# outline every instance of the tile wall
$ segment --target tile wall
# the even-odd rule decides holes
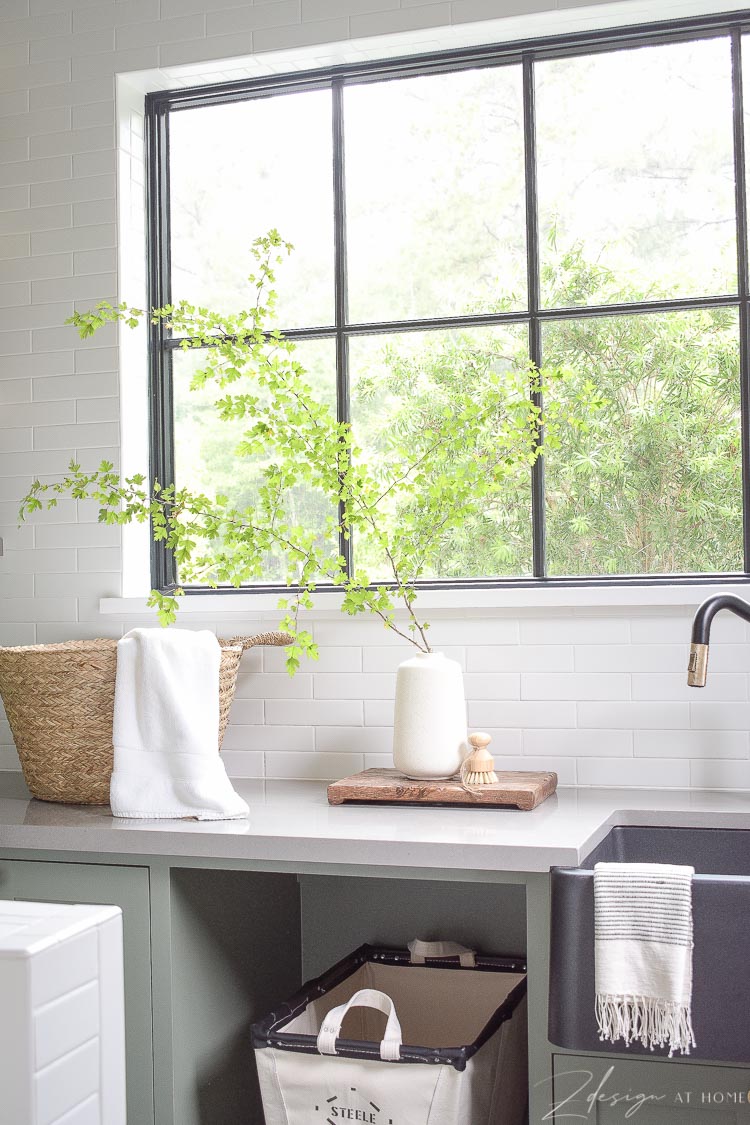
[[[76,305],[117,295],[118,263],[141,260],[132,243],[118,246],[118,211],[133,194],[143,203],[138,109],[116,136],[115,76],[141,71],[140,89],[198,81],[231,78],[253,71],[314,64],[344,56],[389,53],[511,36],[545,29],[543,12],[581,16],[585,4],[550,0],[256,0],[0,0],[0,536],[0,644],[21,644],[120,633],[143,619],[100,614],[99,599],[122,592],[122,552],[119,530],[98,525],[92,504],[67,502],[33,524],[16,529],[17,504],[34,475],[46,479],[64,470],[73,454],[84,467],[119,457],[122,392],[143,381],[131,361],[120,363],[115,333],[107,331],[85,347],[63,322]],[[431,637],[465,667],[470,726],[488,728],[503,766],[558,769],[562,784],[748,787],[750,783],[750,634],[734,619],[718,623],[707,690],[689,693],[683,681],[690,613],[688,606],[668,609],[439,611]],[[394,668],[407,653],[374,623],[318,615],[312,627],[321,648],[321,662],[289,680],[277,651],[253,652],[246,659],[224,750],[233,776],[329,778],[370,765],[388,765]],[[187,618],[190,627],[206,625],[225,635],[267,628],[269,623],[230,615]],[[19,768],[7,722],[0,716],[0,770]],[[626,1],[611,7],[636,19],[655,4]],[[659,14],[687,14],[701,4],[658,4]]]

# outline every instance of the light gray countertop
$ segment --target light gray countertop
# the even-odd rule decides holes
[[[328,806],[325,782],[239,781],[234,784],[251,808],[248,820],[215,822],[126,820],[112,818],[108,808],[53,804],[28,799],[19,775],[0,774],[0,850],[21,849],[115,855],[185,857],[243,860],[304,870],[307,865],[327,864],[469,871],[540,872],[556,865],[576,866],[615,824],[750,828],[750,792],[565,788],[530,813],[507,809],[442,809],[386,806]]]

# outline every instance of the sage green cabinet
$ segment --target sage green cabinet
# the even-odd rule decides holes
[[[554,1083],[550,1096],[550,1116],[543,1119],[559,1125],[580,1119],[594,1125],[673,1125],[746,1125],[750,1117],[750,1069],[700,1064],[661,1058],[632,1060],[628,1058],[555,1054],[553,1063]]]
[[[128,1121],[130,1125],[151,1125],[154,1121],[151,986],[151,954],[148,868],[143,867],[13,859],[0,861],[0,899],[116,905],[123,910]]]

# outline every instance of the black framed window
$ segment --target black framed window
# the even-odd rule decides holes
[[[322,397],[353,425],[367,457],[387,457],[387,433],[439,402],[446,379],[481,388],[482,371],[525,363],[567,369],[564,387],[543,387],[539,402],[594,387],[599,404],[583,430],[564,426],[557,441],[459,536],[447,541],[429,586],[687,582],[747,578],[750,562],[750,354],[743,55],[747,61],[745,13],[394,60],[148,95],[150,303],[159,306],[181,298],[234,311],[242,306],[251,240],[275,226],[296,248],[278,276],[279,320]],[[238,473],[227,426],[212,428],[208,401],[186,389],[199,355],[154,325],[151,338],[152,470],[158,479],[251,498],[257,465]],[[177,579],[169,554],[156,543],[152,560],[154,585],[168,589]],[[306,521],[324,520],[318,497],[291,498]],[[340,544],[351,567],[357,541]],[[379,559],[360,558],[377,581]]]

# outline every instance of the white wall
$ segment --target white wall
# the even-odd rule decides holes
[[[263,0],[231,6],[227,0],[0,0],[0,530],[6,549],[0,561],[0,644],[23,644],[119,633],[146,618],[124,612],[100,614],[100,599],[122,593],[120,531],[98,525],[92,505],[64,502],[55,512],[16,530],[17,503],[35,474],[45,479],[64,470],[72,454],[84,467],[120,457],[120,377],[129,393],[144,382],[137,353],[120,363],[114,331],[84,346],[63,322],[75,307],[118,293],[118,156],[115,123],[115,76],[148,70],[135,81],[138,89],[309,65],[351,56],[447,46],[601,22],[602,17],[574,0],[455,0],[428,4],[412,0]],[[687,592],[684,605],[438,610],[433,627],[433,640],[465,666],[470,725],[490,729],[503,766],[557,769],[564,784],[748,787],[750,783],[750,634],[734,619],[717,624],[708,689],[690,694],[683,683],[690,612],[697,595]],[[388,761],[394,667],[406,654],[378,625],[322,613],[312,622],[322,661],[289,681],[277,651],[247,656],[224,750],[234,776],[330,777]],[[129,192],[140,206],[139,114],[129,106],[120,134],[120,199],[131,241],[120,248],[123,277],[133,276],[141,259]],[[224,636],[269,627],[244,601],[236,612],[186,616],[184,624],[211,626]],[[699,3],[626,2],[611,6],[612,19],[690,13]],[[7,723],[0,719],[0,769],[19,768]]]

